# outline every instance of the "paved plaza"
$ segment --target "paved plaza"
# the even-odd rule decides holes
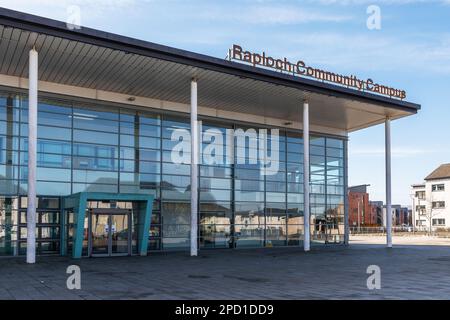
[[[154,253],[146,257],[122,257],[73,260],[63,257],[39,257],[37,265],[26,265],[23,258],[10,258],[0,259],[0,299],[446,299],[450,298],[450,240],[443,240],[447,245],[430,245],[431,241],[422,238],[388,249],[375,241],[365,241],[360,237],[353,239],[351,246],[313,248],[311,252],[305,253],[299,248],[277,248],[229,250],[202,250],[197,258],[189,257],[187,252]],[[66,286],[66,269],[71,263],[81,267],[81,290],[68,290]],[[378,265],[381,269],[381,290],[368,290],[366,285],[367,277],[366,270],[369,265]],[[402,242],[396,237],[394,243]]]

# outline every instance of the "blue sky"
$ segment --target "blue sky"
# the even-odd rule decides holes
[[[68,5],[80,6],[82,25],[218,57],[224,57],[231,44],[238,43],[255,52],[264,50],[273,56],[286,57],[293,61],[300,59],[314,66],[345,74],[354,74],[362,78],[370,77],[379,82],[407,90],[407,100],[422,104],[422,109],[418,115],[392,122],[392,166],[393,202],[406,205],[410,204],[410,184],[422,181],[424,177],[440,164],[450,162],[450,0],[391,0],[377,1],[355,0],[280,1],[262,0],[219,1],[155,0],[13,0],[0,0],[0,6],[66,21]],[[349,184],[370,184],[371,200],[384,200],[384,126],[377,126],[350,134],[349,147]],[[366,27],[367,7],[374,4],[381,8],[381,30],[370,30]]]

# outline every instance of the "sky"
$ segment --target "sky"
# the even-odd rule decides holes
[[[286,57],[292,61],[303,60],[309,65],[342,74],[353,74],[363,79],[369,77],[380,83],[406,90],[407,100],[421,104],[422,108],[418,114],[392,122],[392,198],[394,204],[411,205],[410,185],[419,182],[442,163],[450,163],[450,0],[386,0],[378,1],[356,0],[278,0],[216,0],[0,0],[0,6],[65,21],[71,13],[72,6],[77,6],[80,10],[81,25],[221,58],[225,58],[228,48],[235,42],[254,52],[265,51],[273,57]],[[379,125],[349,134],[349,185],[369,184],[370,200],[385,200],[384,125]],[[372,17],[372,11],[367,11],[370,5],[376,5],[380,10],[380,28],[368,29],[367,20]]]

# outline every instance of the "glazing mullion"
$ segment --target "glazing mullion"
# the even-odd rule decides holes
[[[327,190],[328,178],[328,172],[327,170],[328,166],[327,162],[328,156],[327,157],[328,152],[327,149],[328,139],[324,137],[324,149],[325,147],[324,154],[325,154],[324,161],[325,159],[324,168],[324,178],[325,184],[324,188],[325,194],[325,210],[324,214],[325,218],[325,231],[324,229],[325,235],[325,244],[329,243],[328,242],[328,228],[330,228],[329,222],[328,205],[328,194]]]
[[[71,165],[70,172],[71,170],[70,189],[70,193],[73,194],[73,176],[74,164],[73,166],[74,158],[74,121],[73,104],[71,104],[71,146]]]
[[[165,118],[163,114],[160,114],[160,149],[159,147],[160,153],[160,171],[159,194],[160,198],[159,201],[160,209],[159,207],[160,217],[160,250],[163,250],[164,227],[163,220],[163,190],[162,186],[163,172],[163,124],[164,118]]]
[[[236,219],[236,207],[235,203],[236,197],[235,192],[236,194],[236,155],[237,153],[235,140],[237,139],[233,133],[233,146],[232,145],[233,151],[231,168],[232,182],[232,194],[231,198],[232,202],[230,207],[231,209],[231,221],[230,236],[231,244],[233,249],[237,247],[236,232],[236,225],[235,227]],[[233,132],[234,133],[236,129],[236,125],[234,123],[232,126]]]
[[[260,162],[259,166],[261,171],[261,164],[262,166],[263,164],[264,172],[264,193],[263,204],[264,222],[263,241],[263,247],[265,247],[267,243],[267,179],[265,161],[267,159],[264,159],[262,164]],[[259,138],[258,139],[258,153],[259,151],[259,145],[261,142]],[[266,136],[266,143],[267,141],[267,134]],[[257,159],[260,156],[258,155]],[[267,149],[267,144],[266,147]]]
[[[287,153],[288,155],[287,146],[287,133],[288,132],[284,131],[284,149],[285,155],[284,159],[285,179],[285,229],[286,227],[285,236],[285,244],[287,247],[288,243],[288,225],[289,227],[288,221],[289,217],[288,216],[288,191],[289,193],[288,186],[289,183],[288,180],[287,158],[288,160]]]

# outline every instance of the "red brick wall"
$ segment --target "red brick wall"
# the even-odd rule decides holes
[[[359,210],[360,220],[361,226],[372,226],[376,224],[376,210],[373,210],[369,203],[369,194],[367,193],[349,192],[349,227],[358,227],[358,201],[359,203]]]

